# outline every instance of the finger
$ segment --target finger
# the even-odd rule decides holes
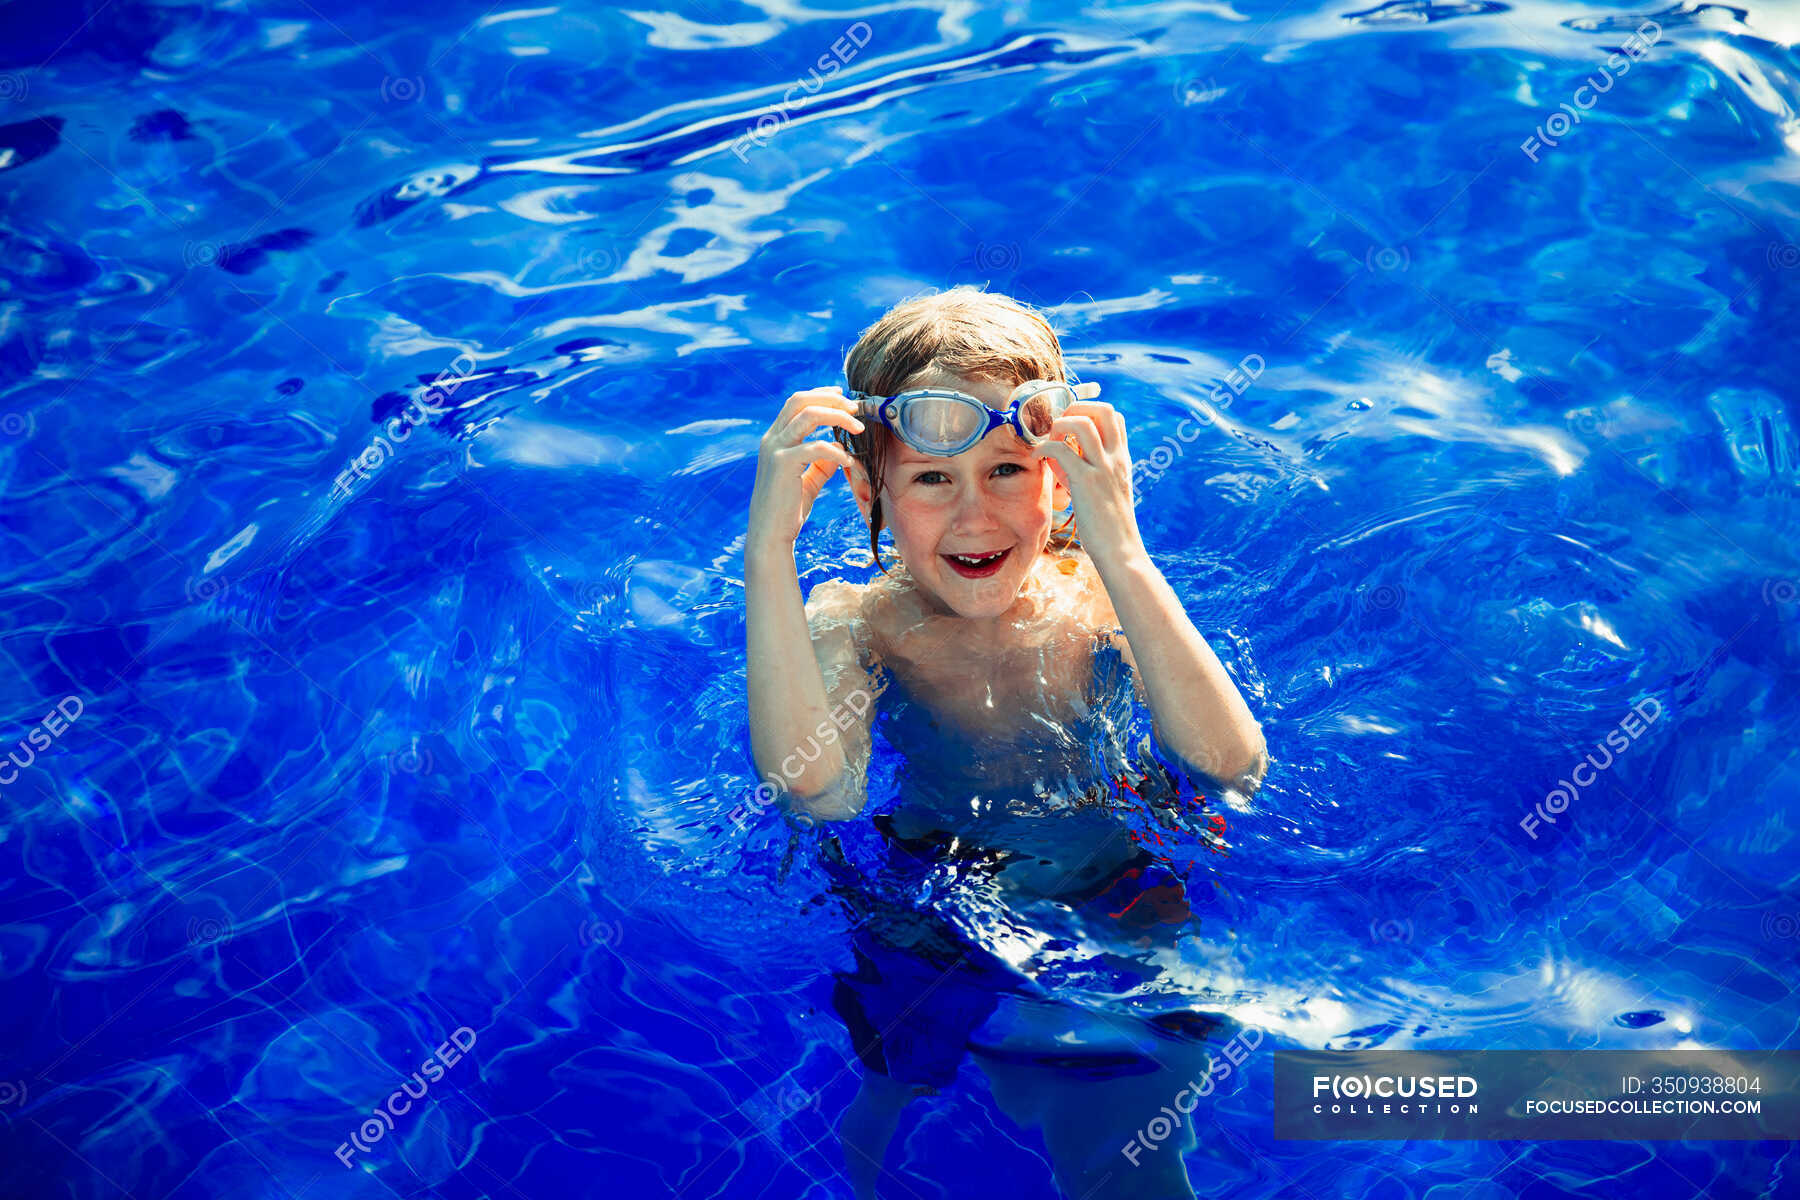
[[[1099,465],[1103,451],[1103,445],[1099,431],[1091,417],[1078,414],[1072,415],[1066,412],[1051,425],[1050,432],[1051,437],[1072,436],[1081,449],[1083,457],[1092,465]]]
[[[1077,412],[1093,418],[1102,431],[1125,429],[1125,417],[1120,411],[1102,399],[1080,399],[1065,409],[1064,412]]]
[[[1128,440],[1124,418],[1115,408],[1107,414],[1103,426],[1110,450],[1122,459],[1129,460]]]
[[[1033,448],[1033,454],[1050,462],[1058,474],[1059,482],[1069,487],[1070,470],[1088,466],[1075,449],[1059,438],[1052,435]]]
[[[842,408],[819,404],[802,407],[791,416],[779,434],[780,440],[790,445],[799,443],[820,427],[828,425],[841,427],[856,433],[864,432],[864,423],[852,413]]]
[[[837,384],[803,390],[789,396],[771,425],[770,430],[785,427],[794,414],[803,408],[814,405],[826,404],[836,407],[854,407]]]
[[[784,448],[776,452],[775,461],[781,464],[783,470],[800,468],[801,464],[818,464],[826,462],[843,467],[848,471],[855,463],[855,459],[839,445],[830,441],[812,441]],[[832,472],[827,469],[826,478]]]
[[[840,468],[839,464],[829,461],[816,461],[810,463],[801,477],[802,490],[808,500],[816,498],[823,486]]]
[[[808,456],[811,460],[801,478],[802,489],[809,502],[817,496],[824,486],[839,469],[843,470],[848,480],[855,459],[834,443],[810,443],[826,453]]]
[[[1102,439],[1102,449],[1107,450],[1116,450],[1124,440],[1124,420],[1115,407],[1102,401],[1078,401],[1069,405],[1063,415],[1085,416],[1092,419]]]

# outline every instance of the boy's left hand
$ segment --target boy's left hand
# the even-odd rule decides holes
[[[1074,401],[1049,429],[1049,436],[1034,448],[1034,456],[1047,460],[1058,479],[1069,491],[1074,500],[1076,520],[1083,544],[1097,564],[1103,556],[1126,555],[1143,548],[1135,516],[1131,481],[1132,467],[1123,418],[1112,405],[1097,401]],[[1071,437],[1079,450],[1068,443]]]

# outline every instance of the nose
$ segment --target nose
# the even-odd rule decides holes
[[[951,522],[952,532],[958,535],[985,533],[999,528],[999,523],[992,510],[992,499],[978,483],[971,481],[959,489]]]

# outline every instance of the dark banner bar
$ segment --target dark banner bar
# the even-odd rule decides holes
[[[1665,1050],[1526,1051],[1520,1050],[1315,1052],[1280,1050],[1274,1056],[1274,1137],[1287,1140],[1582,1140],[1800,1140],[1800,1051],[1743,1051],[1685,1048]]]

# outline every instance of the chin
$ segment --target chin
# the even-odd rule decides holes
[[[940,604],[964,618],[991,618],[1000,616],[1009,610],[1018,598],[1029,569],[1029,559],[1022,564],[1018,558],[1024,551],[1015,547],[1002,567],[991,576],[975,578],[963,577],[939,559],[932,583],[932,590]]]

